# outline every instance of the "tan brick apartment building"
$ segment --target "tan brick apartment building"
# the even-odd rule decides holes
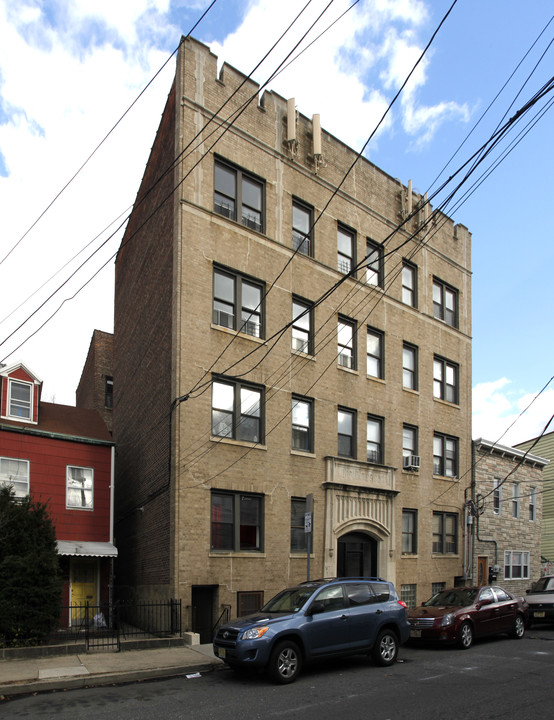
[[[294,104],[269,91],[257,98],[258,86],[227,64],[218,76],[216,57],[202,44],[187,38],[180,47],[176,75],[116,263],[114,370],[114,437],[117,443],[116,538],[120,554],[116,581],[121,589],[141,597],[181,597],[186,608],[185,625],[207,637],[222,611],[240,615],[285,586],[308,577],[304,516],[307,496],[313,495],[313,545],[310,560],[311,577],[370,574],[392,579],[410,603],[430,595],[434,583],[453,583],[464,574],[463,502],[471,465],[471,341],[470,232],[440,214],[418,232],[428,211],[421,209],[395,234],[395,229],[423,199],[365,159],[358,160],[344,181],[357,153],[294,110]]]

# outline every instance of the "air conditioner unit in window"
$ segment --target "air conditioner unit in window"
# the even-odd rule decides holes
[[[338,364],[343,367],[350,368],[351,370],[352,366],[352,356],[349,355],[344,353],[339,353],[338,358]]]
[[[260,337],[260,324],[253,321],[246,321],[241,328],[241,332],[249,335],[255,337]]]
[[[228,328],[233,329],[234,323],[234,315],[218,309],[213,309],[213,323]]]
[[[418,471],[420,467],[420,457],[413,455],[408,455],[403,458],[403,469],[411,471]]]

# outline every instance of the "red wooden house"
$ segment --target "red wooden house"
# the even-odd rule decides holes
[[[98,411],[41,402],[42,382],[23,364],[16,365],[0,367],[0,484],[11,484],[17,496],[30,495],[32,499],[45,503],[55,526],[60,562],[64,577],[62,605],[83,604],[88,601],[90,605],[108,604],[111,599],[112,562],[118,553],[113,543],[113,497],[114,443]]]

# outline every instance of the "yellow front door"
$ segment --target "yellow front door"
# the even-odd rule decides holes
[[[84,558],[73,558],[71,565],[71,605],[76,607],[72,607],[70,622],[72,626],[81,624],[85,618],[85,609],[87,602],[91,607],[93,616],[97,611],[95,607],[98,603],[98,563],[97,559]]]

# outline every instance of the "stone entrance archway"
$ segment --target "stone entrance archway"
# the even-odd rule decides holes
[[[378,541],[364,533],[358,532],[350,532],[338,538],[337,545],[337,576],[343,577],[378,576],[379,572],[378,567]]]

